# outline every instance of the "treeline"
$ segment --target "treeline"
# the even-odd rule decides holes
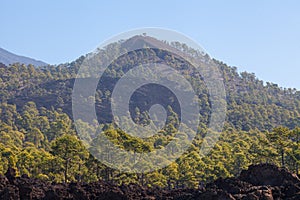
[[[141,174],[134,174],[124,173],[107,167],[95,159],[83,143],[77,136],[72,122],[68,116],[60,110],[48,110],[44,108],[37,109],[34,102],[29,102],[18,112],[15,105],[1,104],[0,119],[0,173],[4,174],[8,167],[13,167],[17,169],[18,174],[26,174],[30,176],[50,181],[61,182],[79,181],[92,182],[100,179],[119,184],[134,183],[151,186],[172,187],[195,187],[201,182],[205,183],[220,177],[227,177],[238,175],[241,170],[246,168],[251,164],[267,162],[285,166],[295,173],[299,173],[300,150],[299,152],[300,129],[296,128],[291,130],[285,127],[276,127],[271,131],[262,132],[258,130],[243,131],[230,128],[223,132],[219,141],[208,156],[201,157],[199,153],[203,137],[197,137],[187,152],[169,166],[157,171]],[[166,133],[148,140],[137,139],[129,136],[121,130],[115,129],[111,126],[107,126],[104,132],[115,145],[126,144],[122,148],[132,151],[141,152],[147,152],[165,145],[170,139],[170,134]],[[96,129],[92,126],[82,122],[86,129]]]

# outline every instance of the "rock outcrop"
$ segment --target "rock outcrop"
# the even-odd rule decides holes
[[[85,200],[125,200],[142,199],[146,200],[163,199],[184,199],[225,200],[277,200],[281,199],[294,200],[300,199],[300,181],[298,177],[287,170],[270,164],[251,165],[249,169],[241,172],[240,176],[233,178],[228,178],[224,179],[220,178],[200,189],[180,189],[168,190],[160,188],[146,188],[134,184],[117,186],[101,181],[90,183],[71,183],[67,184],[61,183],[50,183],[38,179],[34,179],[24,175],[17,178],[15,170],[10,168],[4,176],[0,176],[0,200],[35,200],[39,199],[46,200],[66,199]]]

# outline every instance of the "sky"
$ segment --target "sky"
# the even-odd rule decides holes
[[[121,1],[111,0],[107,1],[91,0],[87,1],[65,0],[59,1],[23,0],[0,0],[0,7],[1,28],[0,33],[0,47],[17,54],[26,56],[41,60],[51,64],[58,64],[72,61],[79,57],[92,51],[104,41],[122,32],[143,27],[157,27],[175,30],[190,37],[195,41],[212,57],[222,61],[231,66],[236,66],[240,72],[246,71],[255,73],[257,77],[265,82],[273,82],[282,87],[288,87],[300,89],[300,1],[296,0],[243,0],[228,0],[184,1],[174,0],[170,1],[156,0],[147,1],[135,0]]]

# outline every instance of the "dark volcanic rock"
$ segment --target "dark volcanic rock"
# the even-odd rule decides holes
[[[12,168],[8,168],[7,172],[5,174],[6,177],[10,183],[13,183],[15,179],[16,174],[16,170]]]
[[[224,179],[220,178],[213,182],[206,185],[206,187],[201,189],[178,189],[170,190],[159,188],[148,188],[133,184],[117,186],[103,181],[91,183],[71,183],[67,184],[59,183],[50,183],[23,175],[20,177],[16,177],[16,171],[10,167],[4,177],[0,175],[0,200],[36,200],[40,199],[45,200],[51,200],[62,199],[69,200],[73,199],[78,200],[130,200],[141,199],[146,200],[163,199],[168,200],[172,199],[181,200],[191,200],[195,199],[214,200],[278,200],[283,199],[292,200],[296,200],[300,199],[300,182],[298,177],[285,169],[268,164],[250,166],[248,170],[244,170],[238,178],[228,178]]]
[[[287,169],[278,167],[274,165],[268,164],[261,164],[259,165],[254,165],[250,166],[248,170],[243,170],[239,176],[239,180],[240,180],[250,183],[254,185],[262,185],[279,186],[283,185],[287,183],[295,184],[300,182],[299,178],[295,175],[289,172]]]

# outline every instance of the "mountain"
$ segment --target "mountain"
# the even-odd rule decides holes
[[[272,130],[275,126],[283,125],[292,128],[300,125],[300,92],[294,89],[284,89],[273,83],[265,83],[257,78],[253,73],[244,72],[239,74],[237,68],[228,66],[224,63],[220,61],[214,60],[222,76],[226,91],[227,111],[226,126],[241,130],[248,131],[252,129],[267,130]],[[196,83],[197,90],[199,90],[201,103],[200,108],[201,122],[207,125],[210,115],[210,106],[209,95],[203,79],[199,78],[195,78],[194,69],[185,62],[180,57],[158,49],[174,48],[174,46],[150,37],[135,36],[121,43],[110,44],[110,48],[106,50],[121,51],[126,47],[141,48],[145,46],[151,47],[147,50],[139,50],[119,58],[109,66],[100,80],[97,91],[96,104],[99,117],[102,122],[111,122],[112,118],[110,107],[110,96],[104,95],[106,93],[111,94],[120,77],[138,63],[142,63],[148,60],[168,64],[185,74],[188,74],[187,79],[192,82]],[[38,107],[54,108],[61,108],[72,118],[71,95],[75,77],[79,67],[86,57],[83,56],[73,62],[68,64],[60,65],[56,67],[52,66],[42,69],[36,69],[35,75],[30,79],[26,78],[28,71],[19,70],[19,75],[13,75],[13,69],[7,68],[5,74],[3,71],[2,80],[6,80],[8,76],[14,76],[14,79],[9,79],[7,84],[2,87],[1,96],[0,100],[16,104],[18,109],[30,101],[34,101]],[[130,108],[138,107],[141,112],[146,112],[154,101],[155,102],[166,94],[159,89],[155,90],[145,87],[136,92],[143,94],[147,94],[154,98],[147,101],[138,94],[133,97],[135,104]],[[195,53],[193,49],[188,48],[186,45],[177,43],[176,48],[180,51]],[[172,110],[178,110],[175,102],[168,102],[167,98],[160,102],[166,105],[172,105]],[[87,71],[86,76],[93,76],[94,72]],[[124,65],[129,59],[131,64]],[[14,81],[14,88],[9,82]],[[134,99],[137,95],[140,99]],[[44,77],[47,72],[48,77]]]
[[[283,88],[273,83],[265,83],[252,73],[245,72],[239,73],[237,69],[190,48],[186,44],[165,42],[149,37],[136,36],[127,40],[109,44],[106,48],[100,49],[96,52],[83,56],[72,62],[55,66],[35,67],[31,65],[26,66],[16,63],[6,67],[0,65],[0,174],[4,174],[10,167],[16,168],[18,174],[26,174],[30,177],[52,182],[92,182],[103,180],[113,184],[124,185],[132,183],[150,187],[179,188],[194,188],[217,179],[216,186],[212,185],[211,189],[223,186],[224,181],[231,185],[231,179],[218,179],[237,176],[251,164],[268,163],[285,166],[292,172],[299,174],[300,154],[300,92],[295,89]],[[128,107],[133,122],[143,125],[148,124],[152,105],[160,104],[166,111],[165,126],[155,135],[145,138],[133,137],[113,123],[111,105],[117,101],[110,101],[115,87],[121,78],[137,65],[142,65],[153,62],[167,65],[178,71],[191,83],[198,95],[199,113],[200,121],[196,137],[191,142],[187,141],[196,133],[191,131],[180,131],[175,139],[180,119],[180,105],[176,97],[176,93],[154,84],[144,85],[136,90],[131,96]],[[208,89],[201,74],[196,71],[190,63],[180,57],[180,51],[200,58],[207,63],[214,61],[221,76],[216,78],[224,82],[227,97],[218,103],[227,105],[226,120],[221,136],[210,129],[208,125],[211,115],[212,106]],[[103,129],[90,119],[76,122],[84,132],[79,141],[72,115],[72,92],[79,68],[83,70],[83,74],[78,79],[87,83],[93,81],[98,75],[94,69],[80,68],[86,64],[85,60],[103,62],[108,58],[114,59],[108,66],[99,80],[95,95],[85,96],[85,89],[77,92],[84,97],[81,102],[87,103],[96,109],[98,121]],[[254,191],[252,186],[268,185],[275,180],[282,180],[280,174],[274,174],[272,168],[267,167],[266,183],[257,182],[258,178],[266,174],[258,173],[261,168],[256,169],[257,177],[250,171],[251,182],[245,184],[245,174],[241,176],[243,182],[234,180],[239,186],[225,190],[238,195],[236,199],[244,199],[244,194]],[[140,174],[129,173],[109,167],[97,160],[98,156],[117,162],[128,170],[132,164],[145,167]],[[219,141],[207,156],[201,155],[201,147],[208,132]],[[168,146],[168,156],[158,154],[157,164],[138,155],[154,151]],[[110,144],[98,144],[106,135],[111,142],[119,148],[131,152],[134,156],[129,158],[115,153]],[[291,190],[300,192],[299,185],[286,185],[280,181],[276,185],[280,185],[281,191],[271,189],[275,196]],[[176,154],[180,149],[178,144],[167,146],[173,140],[188,144],[190,148],[178,158]],[[168,163],[170,158],[176,158],[172,164],[162,169],[151,172],[146,171],[162,163]],[[126,53],[116,59],[115,52],[123,52],[131,48],[137,48],[137,50]],[[155,77],[154,70],[146,69],[142,72],[147,76]],[[171,49],[176,48],[178,52],[174,53],[161,49]],[[120,118],[131,128],[126,118]],[[257,195],[262,194],[264,189],[259,189]],[[80,115],[88,111],[84,108]],[[124,100],[120,94],[119,102]],[[275,178],[268,182],[273,174]],[[20,179],[23,183],[25,175]]]
[[[22,56],[20,56],[12,53],[4,49],[0,48],[0,63],[2,63],[6,65],[9,65],[15,63],[25,64],[26,65],[31,64],[38,67],[40,66],[44,66],[48,65],[47,63],[37,60],[28,57]]]

